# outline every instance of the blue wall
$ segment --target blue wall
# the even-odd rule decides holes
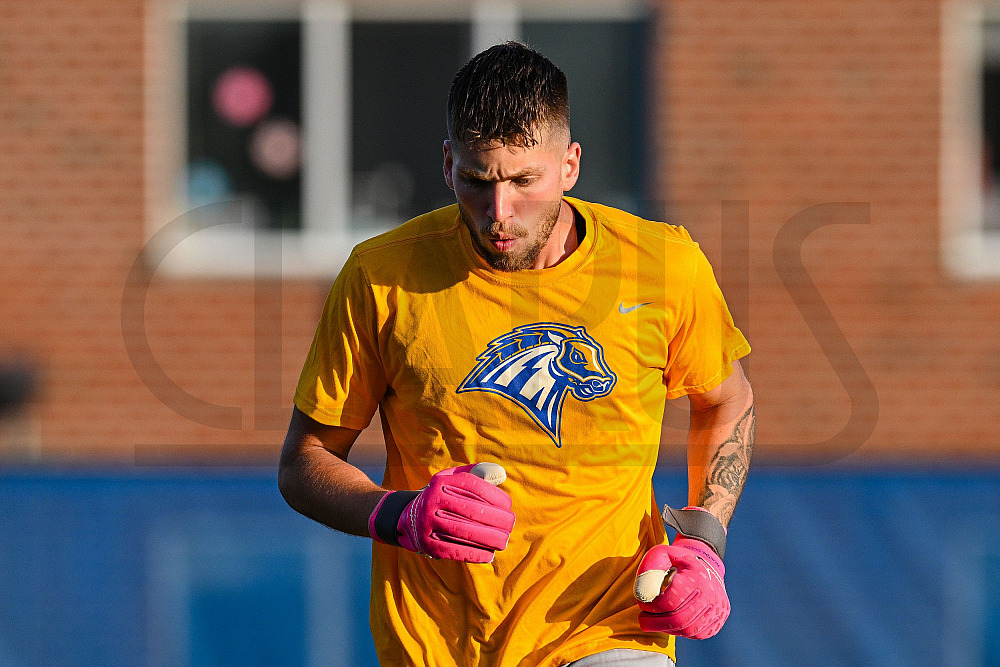
[[[369,542],[332,532],[292,512],[278,494],[273,470],[58,471],[36,469],[0,472],[0,667],[27,665],[376,665],[367,625]],[[727,581],[733,605],[732,617],[720,636],[704,642],[679,641],[680,665],[860,665],[943,666],[1000,665],[1000,471],[839,471],[807,469],[754,471],[732,527],[727,558]],[[686,494],[682,470],[663,470],[654,480],[660,502],[682,503]]]

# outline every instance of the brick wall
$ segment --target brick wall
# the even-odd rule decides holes
[[[265,328],[254,351],[254,284],[238,281],[173,280],[153,275],[146,296],[144,322],[150,350],[170,381],[163,381],[148,364],[133,365],[122,335],[122,303],[126,279],[145,238],[144,169],[144,2],[117,0],[22,2],[0,2],[0,246],[4,249],[0,277],[0,359],[29,358],[42,370],[39,398],[30,411],[30,426],[7,438],[6,449],[50,459],[90,457],[150,461],[221,456],[273,458],[287,425],[287,413],[254,398],[289,397],[328,285],[304,282],[259,286],[255,304],[266,313],[280,312],[281,320]],[[182,391],[199,400],[238,409],[236,428],[216,428],[182,417],[156,396]],[[132,308],[128,322],[133,334],[137,320]],[[278,331],[283,335],[280,346],[273,343]],[[218,410],[205,413],[208,423]]]
[[[39,361],[45,373],[40,402],[35,409],[45,450],[119,446],[128,428],[121,418],[138,390],[128,375],[117,322],[118,293],[141,236],[142,188],[142,7],[140,3],[58,2],[21,3],[9,1],[0,4],[0,244],[4,250],[0,277],[0,343],[12,354],[23,351]]]
[[[760,452],[776,457],[822,453],[839,459],[872,427],[871,437],[856,456],[867,458],[993,453],[1000,410],[1000,339],[995,335],[1000,287],[951,281],[939,267],[938,171],[940,98],[940,5],[934,0],[775,2],[677,0],[660,4],[655,58],[657,131],[661,168],[653,177],[674,222],[684,224],[702,241],[736,306],[746,294],[747,313],[735,308],[755,347],[750,370],[758,402]],[[151,462],[214,456],[273,460],[283,433],[292,390],[329,281],[287,281],[282,285],[151,277],[144,320],[150,348],[169,381],[131,360],[122,332],[122,290],[144,240],[144,3],[138,0],[1,1],[0,19],[0,357],[28,356],[42,368],[42,388],[19,444],[48,459],[100,457]],[[827,201],[868,203],[869,225],[827,224],[859,212],[848,208],[800,214],[798,223],[818,226],[801,244],[801,260],[820,297],[794,269],[796,214]],[[159,397],[182,391],[194,399],[235,409],[235,428],[221,428],[180,416]],[[684,420],[675,408],[665,435],[669,454],[678,454]],[[748,273],[740,277],[740,225],[748,219]],[[725,238],[721,231],[723,201],[729,203]],[[225,412],[208,406],[204,423]],[[867,386],[877,392],[877,419]],[[837,345],[838,328],[849,346]]]
[[[681,0],[666,4],[657,66],[661,86],[657,106],[663,112],[659,147],[666,157],[658,186],[667,193],[675,218],[703,239],[712,259],[721,257],[721,201],[746,201],[749,213],[749,296],[753,378],[758,405],[759,451],[779,455],[816,452],[839,455],[853,448],[852,437],[874,423],[874,431],[857,457],[992,454],[1000,444],[992,429],[1000,417],[1000,339],[1000,286],[957,282],[944,274],[939,263],[940,3],[933,0],[897,2],[704,2]],[[787,255],[775,260],[774,249],[794,216],[810,206],[829,202],[863,202],[871,206],[869,225],[821,225],[800,245],[803,264],[878,394],[878,415],[874,420],[863,374],[852,373],[842,349],[828,358],[793,299],[796,294],[815,324],[823,310],[793,277],[790,290],[780,277],[794,273]],[[854,397],[861,421],[844,436],[829,443],[848,423]],[[820,334],[828,346],[836,342],[835,332],[820,322]],[[848,221],[851,211],[842,208],[824,222]],[[850,396],[835,371],[847,371]]]

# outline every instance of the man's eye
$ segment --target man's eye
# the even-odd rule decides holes
[[[465,183],[468,187],[478,188],[483,187],[487,184],[487,181],[481,179],[471,178],[467,177],[463,179]]]
[[[513,179],[513,183],[518,186],[526,186],[530,185],[533,181],[533,179],[527,178],[517,178]]]

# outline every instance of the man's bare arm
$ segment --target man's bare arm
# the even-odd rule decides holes
[[[278,479],[279,488],[284,498],[292,508],[304,515],[337,530],[356,535],[369,536],[368,519],[386,491],[375,484],[361,471],[334,452],[348,451],[361,431],[321,424],[294,408],[291,420],[281,454]]]
[[[724,526],[728,526],[747,478],[755,437],[755,415],[752,390],[738,361],[732,363],[734,371],[724,382],[709,392],[689,396],[691,407],[688,443],[689,504],[704,507],[721,521]]]

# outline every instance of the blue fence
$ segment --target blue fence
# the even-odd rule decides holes
[[[0,473],[0,666],[55,665],[376,665],[367,623],[369,542],[332,532],[293,513],[280,498],[272,470],[57,471],[33,469]],[[754,471],[730,535],[727,578],[734,611],[722,634],[705,642],[679,641],[681,666],[757,665],[966,666],[1000,664],[1000,472],[837,471],[810,469]],[[682,470],[663,470],[654,479],[660,502],[683,503],[686,486]]]

